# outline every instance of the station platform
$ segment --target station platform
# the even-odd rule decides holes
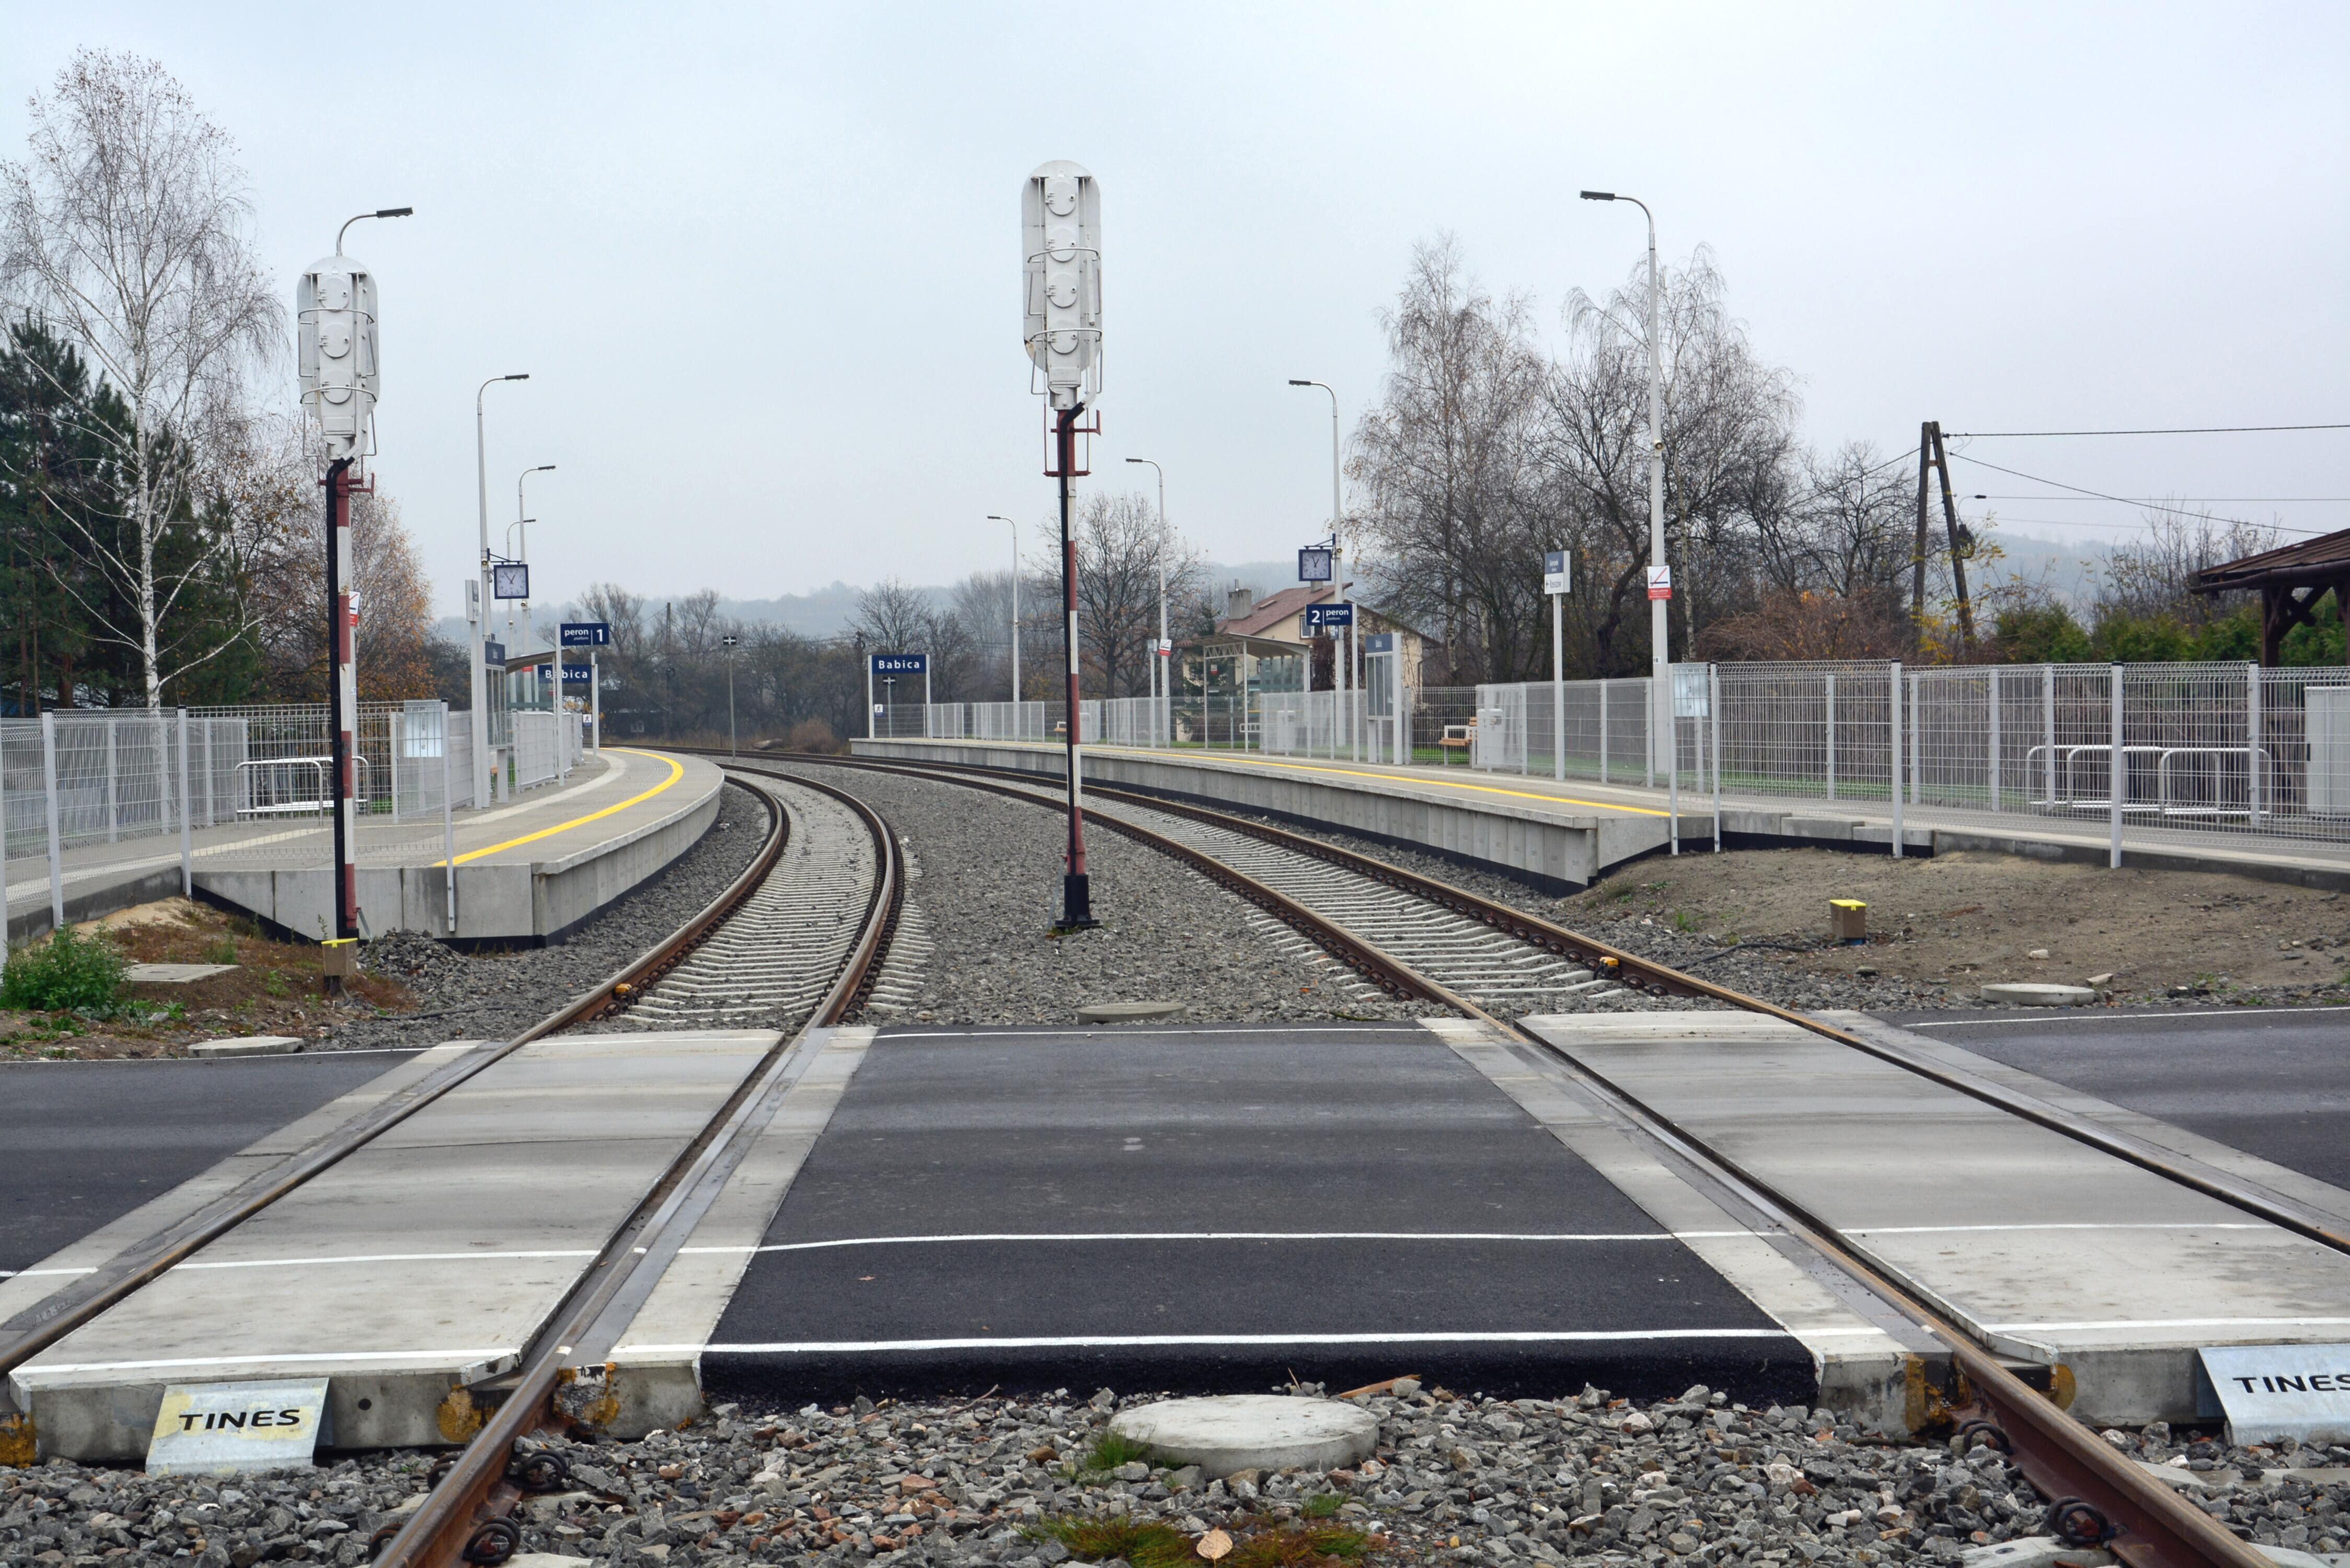
[[[2244,1344],[2339,1344],[2350,1331],[2350,1257],[2114,1156],[1887,1063],[1766,1015],[1719,1012],[1534,1016],[1522,1022],[1589,1071],[1715,1149],[1856,1242],[1994,1351],[2063,1369],[2074,1413],[2096,1425],[2197,1420],[2197,1347]]]
[[[609,747],[584,756],[567,783],[538,788],[484,810],[459,810],[453,815],[455,919],[450,919],[448,848],[439,816],[394,824],[363,818],[358,857],[363,934],[407,929],[469,944],[544,946],[661,869],[697,841],[718,815],[723,774],[716,763],[692,755]],[[313,940],[330,931],[332,833],[330,822],[313,817],[227,824],[192,833],[192,885],[200,894]],[[81,921],[182,891],[182,865],[176,834],[70,848],[63,856],[67,919]],[[9,863],[7,888],[9,940],[17,944],[47,933],[52,921],[47,860],[28,858]]]
[[[1674,811],[1664,789],[1417,764],[1409,766],[1251,753],[1088,745],[1083,753],[1086,781],[1345,831],[1518,878],[1555,895],[1579,892],[1623,864],[1669,847],[1677,831],[1682,850],[1713,846],[1712,797],[1684,790]],[[2313,887],[2350,889],[2350,845],[2262,839],[2238,843],[2126,833],[2123,860],[2128,866],[2233,873]],[[1976,850],[2105,864],[2109,836],[2102,822],[1975,817],[1914,805],[1904,810],[1903,854],[1916,856]],[[1761,801],[1724,797],[1721,830],[1727,848],[1814,846],[1883,854],[1892,847],[1892,825],[1884,806],[1857,803]],[[1058,779],[1064,764],[1062,746],[1031,742],[856,740],[854,755],[951,763]]]

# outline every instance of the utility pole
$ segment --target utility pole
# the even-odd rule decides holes
[[[1970,548],[1970,537],[1958,519],[1943,434],[1938,422],[1931,422],[1928,427],[1931,431],[1949,545],[1963,654],[1971,659],[1975,643],[1975,627],[1965,572],[1965,557]]]
[[[1920,428],[1912,576],[1911,614],[1913,628],[1922,626],[1924,618],[1929,546],[1928,518],[1929,472],[1937,427],[1935,421],[1923,421]]]

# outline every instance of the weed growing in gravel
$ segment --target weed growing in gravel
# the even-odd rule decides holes
[[[1217,1568],[1333,1568],[1333,1564],[1360,1563],[1383,1542],[1381,1538],[1354,1528],[1317,1523],[1301,1525],[1252,1518],[1232,1527],[1238,1544]]]
[[[1150,1462],[1152,1453],[1146,1445],[1136,1442],[1114,1432],[1105,1432],[1079,1463],[1079,1473],[1106,1472],[1137,1460]]]
[[[234,964],[238,961],[237,950],[234,939],[229,936],[224,936],[206,946],[203,950],[203,961],[213,963]]]
[[[1236,1544],[1216,1568],[1331,1568],[1364,1561],[1384,1541],[1363,1531],[1316,1522],[1296,1523],[1253,1516],[1229,1526]],[[1024,1532],[1031,1539],[1057,1539],[1076,1560],[1097,1563],[1120,1558],[1138,1568],[1200,1568],[1194,1541],[1178,1528],[1159,1521],[1066,1519],[1048,1520]],[[1336,1495],[1325,1494],[1335,1510]]]
[[[1107,1521],[1066,1519],[1050,1521],[1023,1532],[1032,1539],[1057,1539],[1074,1558],[1096,1563],[1120,1557],[1136,1568],[1181,1568],[1197,1562],[1191,1539],[1176,1527],[1160,1521]]]
[[[123,956],[104,936],[79,937],[69,927],[57,930],[47,945],[29,945],[10,955],[0,976],[0,1004],[14,1009],[51,1012],[78,1010],[99,1012],[113,1007],[128,965]]]
[[[1306,1499],[1301,1506],[1300,1512],[1306,1519],[1319,1521],[1336,1517],[1341,1506],[1341,1500],[1337,1494],[1326,1492]]]

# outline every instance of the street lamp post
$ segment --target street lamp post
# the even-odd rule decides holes
[[[1608,192],[1582,191],[1581,199],[1606,202],[1625,201],[1640,207],[1648,222],[1648,284],[1646,317],[1648,368],[1648,408],[1652,706],[1648,746],[1651,785],[1661,743],[1671,748],[1664,753],[1670,781],[1677,793],[1678,752],[1668,655],[1669,603],[1671,587],[1665,551],[1664,517],[1664,467],[1659,327],[1659,280],[1656,230],[1652,212],[1637,198]],[[1674,840],[1677,853],[1677,815]]]
[[[1291,379],[1288,383],[1294,387],[1318,387],[1330,396],[1332,407],[1332,498],[1331,532],[1335,562],[1343,559],[1344,551],[1339,539],[1342,511],[1340,476],[1340,407],[1334,389],[1317,380]],[[1355,687],[1360,688],[1358,628],[1350,623],[1346,628],[1346,656],[1337,660],[1338,711],[1347,711],[1348,663],[1357,662]],[[1359,732],[1350,722],[1347,728],[1359,762]],[[1351,585],[1340,583],[1341,593]]]
[[[1020,559],[1017,542],[1019,525],[1014,520],[997,514],[990,514],[988,520],[1005,522],[1012,529],[1013,558],[1010,635],[1010,662],[1013,738],[1017,740],[1020,719],[1018,705],[1021,698],[1019,644],[1019,616],[1018,598]]]
[[[476,406],[477,441],[477,476],[480,538],[475,613],[473,618],[471,687],[472,708],[473,804],[478,809],[489,804],[492,774],[488,716],[489,691],[485,658],[486,629],[492,607],[491,555],[486,503],[486,474],[484,396],[489,384],[529,379],[527,372],[490,378],[477,389]]]
[[[728,634],[722,637],[722,642],[727,650],[729,706],[730,756],[738,755],[735,698],[735,673],[736,653],[740,639],[736,635]]]
[[[514,528],[519,531],[518,538],[519,549],[515,558],[526,564],[528,560],[527,548],[527,524],[533,520],[525,515],[525,483],[529,475],[536,472],[556,471],[556,464],[546,464],[526,469],[517,477],[517,514]],[[519,602],[522,627],[528,628],[531,624],[529,600],[526,597]],[[518,639],[517,647],[529,642],[528,636]],[[510,635],[514,625],[513,613],[510,609]]]
[[[1128,463],[1151,465],[1157,477],[1159,536],[1158,545],[1159,610],[1158,640],[1153,651],[1153,695],[1159,698],[1159,706],[1164,716],[1165,743],[1171,745],[1171,674],[1166,576],[1166,555],[1169,540],[1165,504],[1163,467],[1154,460],[1128,457]]]

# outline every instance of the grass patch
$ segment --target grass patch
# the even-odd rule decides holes
[[[1340,1502],[1336,1494],[1323,1494],[1307,1501],[1308,1522],[1287,1522],[1253,1515],[1228,1526],[1235,1545],[1214,1568],[1339,1568],[1365,1562],[1385,1542],[1383,1538],[1356,1528],[1323,1522],[1326,1515],[1314,1511],[1314,1504],[1326,1502],[1333,1513]],[[1135,1568],[1205,1568],[1191,1535],[1161,1521],[1056,1519],[1026,1528],[1023,1533],[1030,1540],[1055,1539],[1078,1561],[1101,1562],[1121,1557]]]
[[[1104,1432],[1079,1463],[1079,1473],[1107,1472],[1134,1461],[1151,1462],[1151,1450],[1145,1445],[1132,1440],[1114,1432]]]
[[[1121,1557],[1136,1568],[1180,1568],[1199,1563],[1191,1538],[1172,1525],[1159,1521],[1055,1520],[1023,1532],[1032,1539],[1056,1539],[1074,1558],[1093,1563]]]
[[[1306,1519],[1317,1521],[1328,1520],[1336,1517],[1343,1501],[1337,1494],[1326,1492],[1306,1499],[1301,1506],[1300,1512]]]
[[[47,1012],[81,1011],[99,1014],[113,1008],[128,966],[124,956],[103,936],[79,937],[70,927],[57,930],[47,944],[32,944],[11,954],[0,974],[0,1006],[21,1010]]]
[[[1235,1528],[1236,1546],[1217,1568],[1328,1568],[1336,1563],[1357,1563],[1365,1560],[1382,1541],[1363,1530],[1324,1523],[1276,1523],[1251,1520]]]

